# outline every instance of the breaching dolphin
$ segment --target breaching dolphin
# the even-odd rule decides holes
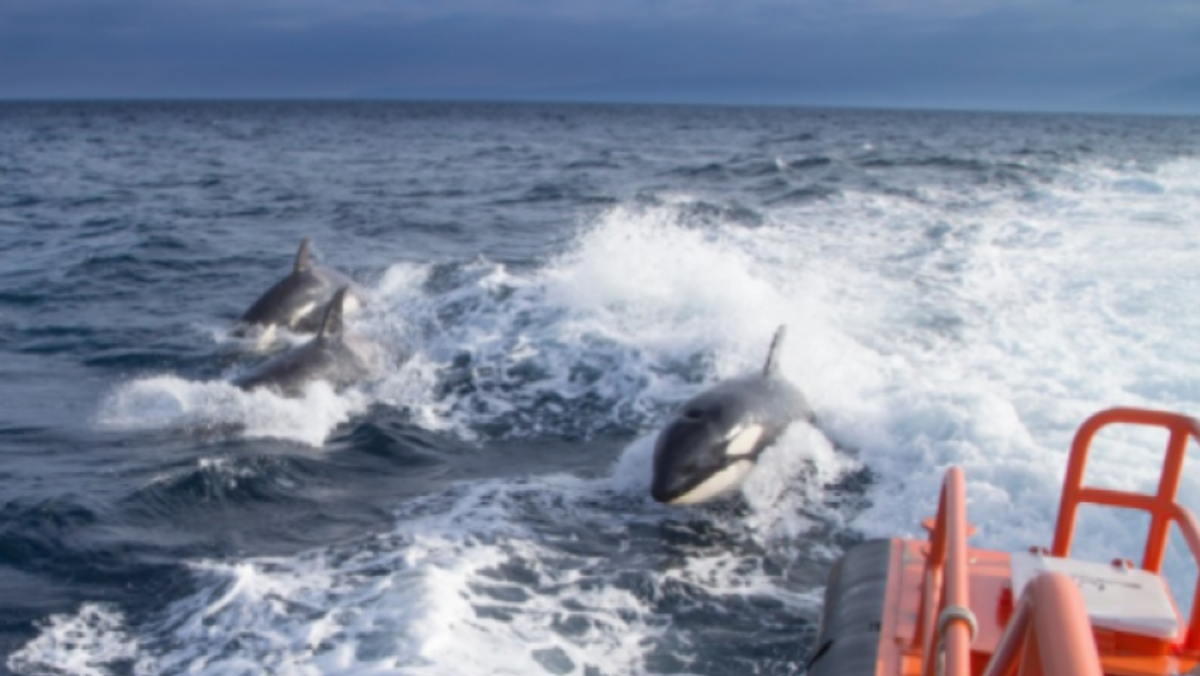
[[[295,333],[313,333],[318,330],[325,307],[336,291],[345,286],[352,286],[351,280],[339,272],[313,264],[309,257],[310,239],[306,237],[301,241],[291,273],[275,284],[259,297],[240,318],[237,333],[244,335],[247,329],[256,325],[269,331],[277,327],[285,328]],[[345,312],[352,313],[357,309],[361,301],[352,291],[347,297]]]
[[[299,396],[306,384],[315,380],[327,380],[335,389],[350,385],[369,377],[378,370],[378,356],[373,345],[346,330],[343,325],[343,305],[347,297],[348,287],[342,286],[326,306],[317,335],[309,341],[274,357],[248,372],[232,380],[235,385],[246,390],[264,387],[272,388],[287,396]]]
[[[781,325],[774,335],[762,373],[722,381],[687,401],[659,433],[654,449],[651,494],[656,501],[674,505],[693,504],[707,501],[735,490],[741,485],[761,454],[796,420],[814,421],[812,410],[801,392],[779,375],[779,352],[786,328]]]

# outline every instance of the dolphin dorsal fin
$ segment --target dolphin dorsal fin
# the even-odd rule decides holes
[[[777,329],[770,345],[766,361],[763,370],[763,377],[771,377],[775,375],[779,368],[779,360],[778,356],[780,351],[782,342],[786,334],[786,325],[780,325]]]
[[[350,286],[341,286],[330,300],[325,309],[317,339],[323,339],[342,334],[343,326],[343,303]]]
[[[293,270],[293,274],[300,273],[308,270],[311,265],[309,257],[310,238],[306,237],[302,239],[296,255]]]

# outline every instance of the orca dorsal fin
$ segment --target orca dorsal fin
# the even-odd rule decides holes
[[[340,335],[343,329],[343,307],[345,298],[350,286],[341,286],[330,300],[325,309],[320,328],[317,335],[318,340]]]
[[[764,365],[763,372],[763,377],[772,377],[778,372],[779,366],[779,354],[782,342],[786,334],[786,325],[781,325],[777,328],[770,345],[766,361]]]
[[[301,240],[295,259],[293,269],[293,274],[301,273],[309,269],[311,265],[309,256],[310,238],[306,237]]]

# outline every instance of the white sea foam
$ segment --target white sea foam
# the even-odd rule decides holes
[[[813,252],[815,265],[835,255],[839,260],[829,282],[842,302],[830,321],[868,351],[843,355],[851,367],[871,371],[879,380],[860,394],[868,401],[851,416],[840,415],[837,431],[879,478],[869,494],[872,505],[854,521],[866,534],[918,533],[918,519],[934,511],[942,469],[956,463],[966,468],[971,512],[980,525],[980,544],[1014,549],[1049,542],[1069,437],[1088,414],[1113,405],[1134,405],[1192,412],[1200,406],[1200,390],[1189,384],[1200,378],[1200,361],[1193,335],[1196,321],[1186,310],[1198,281],[1187,225],[1199,216],[1197,164],[1179,161],[1160,169],[1162,191],[1128,191],[1121,181],[1130,171],[1084,167],[1073,181],[1044,188],[1040,198],[1028,201],[970,195],[969,210],[955,209],[949,202],[964,196],[926,194],[932,203],[850,194],[834,210],[825,205],[776,216],[782,221],[809,225],[802,245]],[[1097,482],[1149,490],[1157,473],[1158,448],[1099,448],[1090,470]],[[1122,519],[1107,519],[1085,528],[1076,541],[1081,553],[1102,558],[1114,548],[1139,552],[1137,529]],[[1145,223],[1149,205],[1172,207],[1167,222]]]
[[[53,630],[20,650],[9,662],[24,669],[74,671],[73,665],[89,659],[101,670],[117,659],[132,663],[134,673],[226,674],[253,669],[278,674],[401,674],[474,675],[484,673],[651,673],[646,654],[660,651],[667,659],[686,660],[695,638],[660,606],[671,585],[694,585],[713,597],[786,598],[798,609],[811,614],[814,590],[780,591],[775,574],[718,544],[692,545],[687,559],[665,555],[654,541],[630,542],[630,523],[653,524],[659,517],[621,514],[608,503],[606,481],[554,476],[519,482],[483,481],[406,505],[393,532],[295,557],[254,559],[235,563],[201,562],[195,566],[199,592],[175,602],[145,622],[132,626],[115,611],[92,608],[73,618],[56,618]],[[105,633],[112,646],[97,654],[87,642],[69,643],[54,637],[86,634],[97,612],[108,618]],[[596,540],[580,539],[580,523]]]
[[[200,433],[239,434],[252,438],[277,438],[293,440],[313,446],[320,446],[335,427],[364,410],[368,401],[360,390],[351,390],[338,394],[323,380],[310,383],[299,398],[286,398],[264,388],[246,392],[225,381],[191,381],[174,376],[164,375],[133,380],[118,386],[106,397],[96,415],[96,424],[111,429],[180,429]]]
[[[137,656],[139,649],[138,641],[124,631],[125,617],[118,611],[101,605],[86,603],[73,615],[54,615],[43,624],[40,635],[8,658],[8,667],[19,673],[47,673],[46,667],[53,669],[48,673],[67,673],[82,676],[107,676],[113,663],[132,661]]]

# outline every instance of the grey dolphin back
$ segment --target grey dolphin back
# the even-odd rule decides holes
[[[345,298],[350,286],[341,286],[327,304],[317,336],[318,340],[338,336],[343,332],[343,307]]]
[[[783,340],[786,335],[787,329],[786,325],[780,325],[776,330],[769,348],[767,358],[763,370],[763,376],[769,378],[777,374],[779,367],[779,354]]]
[[[293,269],[293,274],[298,274],[308,270],[311,266],[309,251],[310,247],[310,237],[304,237],[301,242],[295,258]]]

